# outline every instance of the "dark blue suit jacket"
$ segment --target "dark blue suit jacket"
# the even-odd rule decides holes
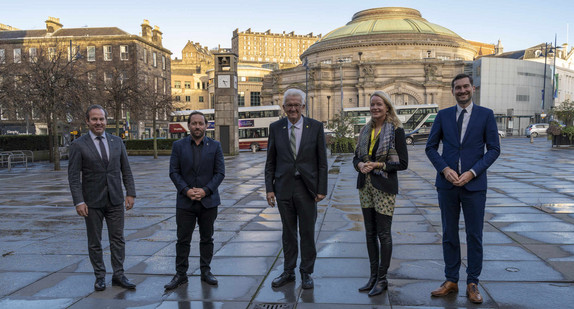
[[[500,154],[500,146],[497,126],[492,110],[474,104],[462,144],[458,135],[456,116],[456,105],[439,111],[430,132],[426,147],[426,154],[437,171],[435,187],[449,190],[454,185],[446,179],[442,172],[447,166],[458,172],[458,163],[460,158],[462,173],[473,169],[477,176],[464,186],[469,191],[487,190],[487,169],[493,164]],[[442,155],[438,151],[439,145],[442,140]]]
[[[220,142],[204,136],[204,144],[201,153],[201,162],[197,171],[193,170],[193,152],[191,147],[192,139],[190,135],[173,143],[170,164],[170,177],[172,181],[177,189],[177,199],[176,208],[191,209],[193,201],[187,197],[187,190],[194,187],[199,188],[207,187],[212,193],[201,199],[202,205],[207,208],[212,208],[220,205],[220,197],[218,188],[225,176],[224,158]]]

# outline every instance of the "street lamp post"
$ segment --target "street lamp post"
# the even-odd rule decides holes
[[[327,97],[328,103],[327,118],[327,122],[329,122],[330,116],[330,100],[331,96],[328,95]]]
[[[543,85],[542,94],[542,112],[544,112],[545,104],[545,94],[546,84],[547,66],[547,61],[548,47],[548,43],[545,42],[544,57],[545,60],[544,65]]]
[[[342,68],[343,64],[343,60],[341,59],[339,59],[340,67],[340,92],[341,90],[340,97],[340,114],[342,117],[343,111],[343,97],[344,99],[343,92],[343,72]]]

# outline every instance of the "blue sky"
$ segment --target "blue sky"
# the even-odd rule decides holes
[[[419,10],[424,18],[431,22],[448,28],[466,39],[493,44],[501,39],[505,51],[523,49],[540,43],[553,41],[555,32],[558,37],[558,44],[566,43],[568,23],[570,27],[569,44],[574,40],[574,1],[555,0],[537,1],[524,0],[440,1],[421,0],[401,1],[362,0],[348,1],[332,0],[328,1],[302,0],[281,1],[269,0],[203,1],[111,1],[107,0],[91,1],[48,1],[44,0],[6,1],[0,6],[0,23],[23,29],[43,29],[48,16],[58,17],[66,28],[114,26],[133,34],[140,34],[142,19],[148,19],[152,25],[158,25],[164,36],[163,45],[172,51],[174,57],[181,57],[181,50],[189,39],[211,48],[218,46],[231,47],[232,32],[238,27],[241,32],[249,28],[253,31],[263,32],[269,29],[275,33],[295,31],[296,34],[324,34],[349,22],[353,14],[364,9],[392,6],[410,7]]]

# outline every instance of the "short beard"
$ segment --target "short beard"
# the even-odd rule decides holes
[[[469,98],[466,100],[459,100],[458,97],[455,98],[458,104],[461,105],[466,105],[472,101],[472,95],[469,94]]]

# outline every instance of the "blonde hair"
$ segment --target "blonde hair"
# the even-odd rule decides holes
[[[370,97],[369,102],[369,104],[373,97],[377,97],[381,98],[387,107],[388,110],[385,118],[385,122],[389,122],[393,124],[396,128],[402,127],[402,123],[398,117],[396,113],[396,111],[389,95],[386,93],[382,91],[375,91]],[[373,121],[372,118],[371,121]]]

